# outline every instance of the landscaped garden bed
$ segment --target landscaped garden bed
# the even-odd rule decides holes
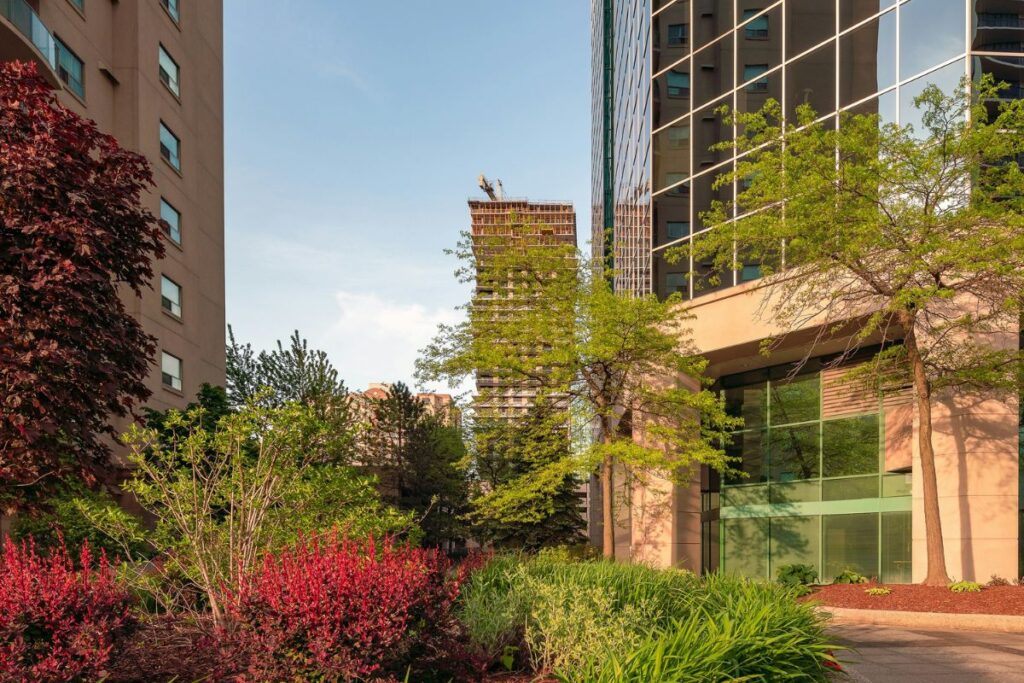
[[[985,586],[978,592],[952,592],[949,587],[899,584],[873,584],[837,584],[821,586],[802,599],[830,607],[876,610],[894,610],[901,611],[1024,616],[1024,586],[1008,585]],[[891,593],[873,595],[866,592],[870,588],[886,587]]]

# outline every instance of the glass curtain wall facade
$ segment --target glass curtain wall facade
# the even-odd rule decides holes
[[[737,133],[724,125],[717,109],[724,105],[739,111],[757,110],[770,97],[782,102],[789,117],[801,103],[809,103],[825,121],[838,123],[837,111],[878,113],[884,121],[921,125],[912,100],[931,82],[948,91],[963,77],[990,73],[1011,84],[1007,97],[1024,96],[1024,4],[1016,0],[601,0],[592,0],[595,39],[593,43],[594,75],[610,73],[594,91],[594,215],[594,249],[614,258],[617,289],[637,292],[680,293],[688,299],[760,277],[756,263],[720,275],[720,283],[709,285],[710,265],[693,261],[691,243],[712,227],[700,220],[714,198],[732,199],[737,187],[712,188],[715,178],[735,163],[730,151],[711,151],[711,147]],[[599,239],[611,228],[611,240]]]
[[[718,549],[715,558],[705,557],[706,569],[716,568],[756,578],[774,577],[781,566],[796,563],[813,565],[826,582],[847,569],[888,582],[911,581],[911,474],[907,471],[887,471],[885,437],[887,401],[881,395],[851,387],[839,371],[814,360],[792,377],[792,366],[775,367],[721,378],[720,385],[730,413],[744,418],[744,429],[736,433],[728,453],[736,459],[738,473],[721,481],[720,492],[711,496],[719,527],[714,537],[705,537],[704,544]]]

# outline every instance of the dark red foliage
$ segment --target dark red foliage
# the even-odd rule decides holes
[[[0,63],[0,491],[6,491],[6,505],[18,504],[10,492],[25,489],[11,485],[53,481],[68,470],[88,477],[107,457],[104,435],[112,433],[108,418],[129,415],[134,405],[149,395],[144,382],[155,345],[119,299],[118,290],[139,294],[152,278],[151,261],[164,255],[160,223],[140,202],[153,181],[145,158],[120,148],[114,138],[101,133],[93,123],[60,106],[32,63]]]
[[[102,554],[96,563],[86,544],[81,549],[78,570],[62,544],[45,557],[38,555],[32,541],[20,543],[8,542],[0,549],[0,683],[31,681],[38,683],[56,683],[68,681],[97,680],[102,677],[115,643],[132,624],[129,596],[115,580],[113,572]]]
[[[421,671],[413,680],[429,680],[424,674],[439,674],[439,662],[459,660],[459,649],[454,644],[459,626],[451,613],[463,574],[451,571],[450,562],[438,551],[393,545],[392,541],[359,543],[335,538],[302,542],[292,549],[267,559],[260,570],[250,577],[228,601],[232,623],[223,636],[232,659],[248,662],[247,671],[236,678],[242,681],[307,681],[395,680],[403,678],[408,666]]]

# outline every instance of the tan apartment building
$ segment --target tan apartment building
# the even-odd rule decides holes
[[[692,486],[633,491],[616,530],[617,555],[705,571],[719,570],[768,579],[785,563],[811,563],[826,582],[846,568],[889,582],[920,581],[925,575],[925,530],[914,412],[903,395],[866,395],[839,381],[846,368],[831,365],[847,340],[809,346],[819,327],[813,319],[766,358],[760,343],[781,332],[758,312],[768,292],[757,264],[742,263],[717,277],[691,246],[715,226],[701,222],[714,199],[731,201],[738,188],[713,182],[737,163],[730,149],[714,147],[737,133],[720,119],[719,107],[755,112],[770,97],[781,103],[786,118],[806,102],[826,121],[836,122],[836,112],[877,113],[883,122],[921,124],[913,99],[930,83],[950,93],[960,79],[989,73],[1010,84],[1009,97],[1022,97],[1024,9],[1011,0],[592,0],[593,94],[593,241],[596,257],[613,268],[618,291],[682,295],[692,315],[692,340],[710,361],[708,370],[732,413],[746,420],[730,448],[746,477],[726,477],[695,471]],[[1024,574],[1022,534],[1021,419],[1019,401],[973,400],[941,394],[933,402],[939,500],[948,569],[954,578],[981,581]],[[1019,345],[1019,335],[1010,331],[1004,343]],[[852,365],[874,353],[868,346]]]
[[[549,244],[553,246],[576,245],[577,241],[575,210],[570,202],[534,202],[524,199],[507,199],[499,196],[485,200],[473,199],[468,201],[471,223],[470,233],[475,251],[485,249],[487,242],[496,237],[516,235],[515,239],[527,240],[532,244]],[[477,414],[511,419],[524,415],[534,404],[538,394],[538,387],[525,381],[502,379],[481,369],[477,372],[474,404]],[[478,286],[475,296],[478,301],[485,301],[495,294]]]
[[[196,394],[202,383],[224,386],[225,366],[223,71],[223,9],[221,0],[0,0],[0,60],[34,61],[64,106],[94,121],[124,147],[146,156],[152,167],[155,185],[145,199],[148,208],[167,222],[166,257],[154,266],[154,281],[140,299],[127,295],[126,305],[158,343],[157,357],[148,381],[152,396],[148,405],[154,409],[181,408]]]

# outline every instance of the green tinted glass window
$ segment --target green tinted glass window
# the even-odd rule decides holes
[[[776,380],[771,383],[771,425],[781,425],[809,421],[819,419],[820,411],[820,377],[817,373],[789,379]]]
[[[828,477],[877,473],[879,469],[880,450],[879,437],[879,418],[877,414],[825,421],[822,425],[823,476]]]
[[[769,433],[769,456],[771,478],[773,481],[784,482],[819,477],[819,463],[820,452],[819,441],[819,423],[789,427],[773,427]]]
[[[776,578],[780,567],[790,564],[807,564],[813,566],[820,571],[819,563],[820,553],[820,516],[811,517],[772,517],[770,524],[770,550],[771,578]]]
[[[768,566],[768,532],[769,520],[765,518],[749,518],[747,519],[728,519],[723,522],[724,539],[723,558],[723,570],[728,573],[759,579],[767,578]]]
[[[823,538],[824,546],[823,559],[824,563],[822,581],[830,581],[844,571],[848,569],[872,578],[878,574],[879,538],[879,515],[875,513],[859,513],[857,514],[829,515],[823,517]]]

